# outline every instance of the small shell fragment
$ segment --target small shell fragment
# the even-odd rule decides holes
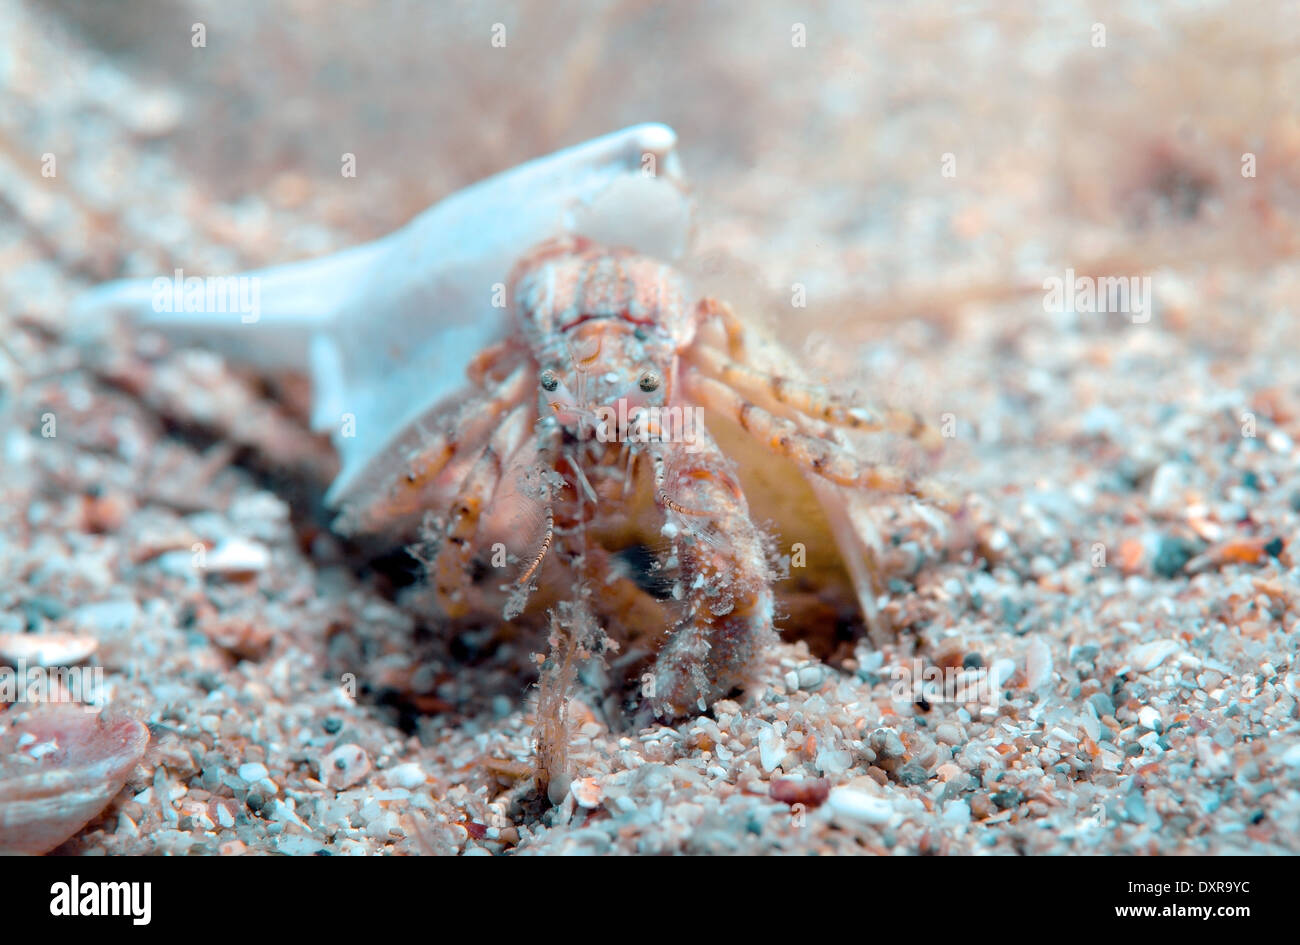
[[[839,817],[846,820],[877,825],[888,823],[894,815],[893,806],[885,799],[873,796],[855,788],[847,786],[840,786],[831,791],[827,802],[832,812]]]
[[[1138,645],[1130,650],[1128,657],[1133,664],[1135,669],[1140,672],[1148,672],[1155,669],[1170,656],[1179,651],[1180,647],[1176,641],[1169,639],[1162,639]]]
[[[0,634],[0,663],[15,666],[21,661],[35,666],[71,666],[89,657],[98,647],[98,642],[93,636],[71,633],[46,633],[34,634],[5,632]]]
[[[270,553],[266,546],[259,543],[237,538],[232,538],[221,542],[211,551],[207,553],[204,566],[209,572],[227,575],[256,573],[266,569],[270,563]]]
[[[62,844],[98,815],[122,787],[126,778],[143,755],[149,739],[148,727],[131,718],[106,716],[73,704],[45,704],[9,718],[0,717],[0,854],[43,854]]]
[[[603,792],[600,782],[594,778],[579,778],[571,782],[570,792],[579,806],[586,809],[594,809],[600,806],[603,799]]]

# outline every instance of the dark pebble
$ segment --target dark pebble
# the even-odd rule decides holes
[[[1126,817],[1130,822],[1140,823],[1146,819],[1146,809],[1144,800],[1141,794],[1135,791],[1127,796],[1124,803],[1124,810]]]
[[[1093,693],[1088,700],[1097,711],[1097,715],[1115,715],[1115,703],[1111,701],[1109,696],[1104,693]]]
[[[207,693],[211,693],[222,688],[222,679],[214,673],[210,672],[204,672],[195,677],[194,682]]]
[[[984,666],[984,662],[981,654],[972,652],[966,655],[963,660],[963,668],[972,669],[980,668]]]
[[[328,734],[336,734],[342,729],[342,721],[335,717],[327,717],[322,723],[324,731]]]
[[[59,620],[67,614],[68,610],[66,606],[56,599],[45,596],[35,596],[26,601],[26,607],[51,620]]]
[[[928,779],[927,771],[919,762],[911,761],[898,768],[896,774],[897,779],[901,784],[910,786],[925,783]]]
[[[1195,551],[1191,543],[1183,539],[1171,537],[1162,537],[1159,542],[1156,555],[1153,564],[1153,569],[1157,575],[1166,578],[1172,578],[1181,573],[1185,565],[1194,556]]]
[[[1100,651],[1098,645],[1088,644],[1084,644],[1072,648],[1069,656],[1071,663],[1081,663],[1090,664],[1094,663]]]
[[[997,792],[990,795],[990,799],[999,810],[1007,810],[1015,807],[1019,805],[1023,798],[1023,793],[1018,789],[1013,788]]]

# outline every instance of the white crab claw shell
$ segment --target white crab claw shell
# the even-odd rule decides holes
[[[500,291],[514,263],[536,244],[569,233],[672,260],[686,250],[693,212],[675,151],[676,132],[662,124],[640,124],[540,158],[454,193],[382,239],[329,256],[241,274],[246,298],[256,299],[256,311],[173,311],[172,275],[104,284],[77,301],[73,322],[89,341],[123,315],[135,325],[159,330],[179,344],[196,344],[261,368],[308,370],[313,378],[313,428],[331,433],[343,464],[327,499],[338,505],[369,461],[465,384],[464,369],[474,355],[504,333],[506,312]]]

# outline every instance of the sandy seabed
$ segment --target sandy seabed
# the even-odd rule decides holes
[[[566,25],[523,4],[504,4],[508,46],[490,47],[491,22],[471,4],[430,15],[418,4],[358,4],[276,20],[255,3],[177,4],[146,16],[108,5],[0,3],[0,634],[93,644],[111,709],[149,725],[149,749],[65,853],[1295,853],[1300,835],[1300,668],[1297,661],[1300,368],[1297,364],[1300,26],[1265,3],[1173,12],[1160,4],[1070,3],[1030,18],[978,3],[959,16],[828,3],[815,16],[772,5],[742,18],[692,4],[674,10],[613,3]],[[938,476],[968,503],[962,527],[905,502],[882,500],[878,525],[892,539],[886,611],[898,632],[821,662],[790,625],[753,686],[692,721],[636,731],[594,697],[578,705],[571,792],[554,809],[531,794],[534,642],[486,629],[449,639],[421,607],[421,591],[330,534],[318,505],[334,459],[301,420],[304,391],[289,378],[255,378],[202,351],[166,351],[153,337],[122,334],[90,354],[69,340],[69,305],[79,291],[112,276],[237,271],[335,250],[385,233],[452,189],[555,148],[646,119],[674,125],[699,205],[692,275],[830,376],[953,427]],[[998,674],[996,700],[901,699],[892,684],[914,662]],[[1050,279],[1139,278],[1129,312],[1051,300]],[[14,800],[14,761],[0,758],[0,808]],[[808,308],[790,313],[791,284],[807,287]],[[343,152],[358,156],[357,178],[339,177]],[[0,740],[26,710],[0,710]],[[213,556],[203,573],[191,566],[195,543]],[[791,46],[794,23],[806,26],[807,47]]]

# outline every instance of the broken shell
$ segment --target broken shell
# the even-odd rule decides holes
[[[1178,652],[1181,648],[1177,641],[1170,639],[1160,639],[1135,646],[1128,652],[1128,658],[1138,672],[1149,672],[1155,669],[1169,657]]]
[[[601,804],[603,797],[603,790],[598,780],[594,778],[580,778],[573,781],[570,786],[570,792],[579,806],[586,809],[594,809]]]
[[[48,633],[34,634],[6,632],[0,634],[0,662],[12,666],[23,660],[29,665],[50,666],[70,666],[84,660],[96,651],[99,642],[94,638],[83,634],[63,633]]]
[[[0,854],[43,854],[68,840],[106,807],[144,753],[149,739],[148,727],[131,718],[107,717],[76,705],[47,704],[0,722],[0,827]]]
[[[371,459],[422,415],[459,391],[470,359],[504,332],[504,310],[494,306],[486,288],[505,280],[516,261],[534,245],[569,232],[669,258],[681,254],[689,240],[691,209],[676,151],[677,135],[665,125],[642,123],[539,158],[450,195],[383,239],[328,256],[242,274],[258,287],[257,309],[232,319],[227,313],[158,311],[152,279],[120,281],[100,286],[77,300],[73,334],[89,354],[94,352],[118,316],[167,334],[176,344],[194,343],[264,369],[309,371],[314,382],[313,429],[330,432],[344,465],[328,496],[332,507],[345,501]],[[344,429],[340,417],[353,419]]]

